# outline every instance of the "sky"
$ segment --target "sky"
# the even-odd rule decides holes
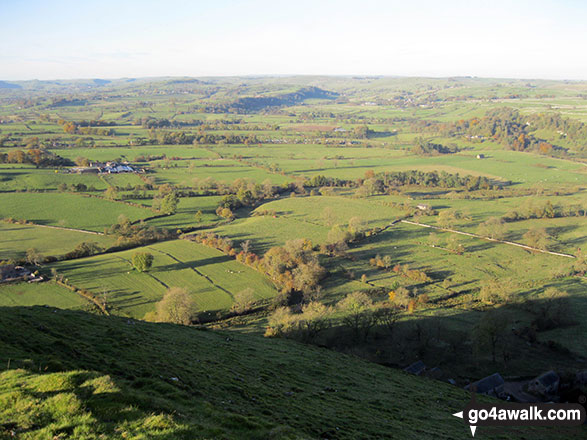
[[[161,0],[42,1],[38,0],[0,0],[0,80],[145,77],[160,76],[217,76],[289,74],[323,75],[462,76],[496,77],[505,78],[587,79],[587,1],[581,0],[470,0],[466,1],[446,0],[297,0],[293,1],[271,0]]]

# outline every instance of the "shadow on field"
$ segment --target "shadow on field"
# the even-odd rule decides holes
[[[190,261],[159,266],[154,267],[152,271],[159,272],[163,272],[179,270],[184,269],[188,269],[200,267],[222,263],[229,261],[233,261],[233,259],[225,254],[220,256],[213,257]]]

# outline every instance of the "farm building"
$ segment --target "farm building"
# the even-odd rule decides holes
[[[528,391],[542,395],[555,394],[558,390],[560,382],[560,378],[555,372],[551,370],[539,376],[533,380],[528,384]]]
[[[477,154],[476,158],[479,159],[483,159],[485,158],[484,154]]]
[[[84,167],[75,167],[70,169],[70,172],[81,174],[100,173],[116,174],[121,173],[131,173],[138,172],[134,168],[126,164],[119,164],[116,162],[107,162],[106,164],[100,163],[91,163],[90,166]]]
[[[475,391],[476,393],[489,395],[497,397],[503,396],[504,392],[504,387],[505,381],[499,373],[495,373],[467,386],[465,389]]]
[[[21,266],[17,266],[10,264],[0,266],[0,282],[9,282],[19,280],[25,280],[32,277],[31,272],[27,269]]]

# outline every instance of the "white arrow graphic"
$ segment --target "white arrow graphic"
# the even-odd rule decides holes
[[[453,413],[452,415],[459,418],[463,419],[464,417],[464,413],[463,411],[459,411],[461,412]],[[470,425],[470,428],[472,436],[474,437],[477,427],[475,426]]]

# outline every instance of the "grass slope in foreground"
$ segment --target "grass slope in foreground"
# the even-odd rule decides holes
[[[0,438],[8,438],[10,429],[17,431],[22,439],[72,438],[145,439],[357,439],[382,438],[405,439],[452,439],[469,437],[468,428],[450,414],[462,409],[470,397],[468,393],[450,385],[414,376],[334,352],[293,342],[165,324],[157,324],[42,307],[28,308],[0,308],[0,364],[4,369],[11,358],[11,369],[0,373]],[[562,433],[542,428],[491,433],[487,427],[483,438],[521,439],[526,438],[559,439]]]

